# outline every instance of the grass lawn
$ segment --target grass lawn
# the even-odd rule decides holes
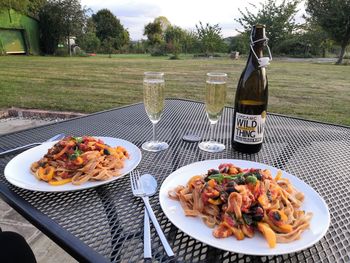
[[[16,107],[83,112],[89,113],[142,101],[142,76],[144,71],[164,71],[166,80],[166,98],[184,98],[203,101],[204,97],[203,91],[206,73],[212,71],[221,71],[229,74],[229,79],[227,105],[233,105],[234,95],[237,83],[245,64],[245,59],[234,61],[227,58],[201,59],[192,59],[189,55],[181,60],[170,60],[165,57],[151,57],[147,55],[120,55],[110,58],[101,55],[94,57],[72,57],[8,56],[0,57],[0,108]],[[268,110],[272,112],[346,125],[350,125],[350,66],[337,66],[332,64],[304,62],[291,62],[274,60],[268,69],[269,87],[269,103]]]

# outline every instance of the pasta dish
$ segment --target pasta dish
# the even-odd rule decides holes
[[[200,217],[208,227],[213,228],[213,236],[217,238],[225,238],[233,235],[237,240],[243,240],[245,237],[252,238],[256,231],[261,232],[267,241],[270,248],[274,248],[277,243],[286,243],[291,242],[300,238],[303,231],[309,227],[312,213],[303,211],[301,208],[304,198],[304,194],[300,192],[292,185],[288,179],[282,177],[282,172],[279,170],[276,176],[273,178],[270,171],[252,168],[248,169],[242,169],[230,163],[220,164],[218,169],[211,169],[204,175],[198,175],[191,177],[186,186],[179,185],[174,189],[168,192],[169,197],[180,202],[186,216]]]
[[[32,174],[38,179],[47,182],[51,185],[62,185],[70,182],[75,185],[79,185],[90,180],[91,181],[96,181],[107,180],[115,176],[120,175],[120,171],[124,166],[125,160],[129,158],[129,154],[125,148],[120,146],[112,147],[104,143],[102,140],[87,136],[79,137],[75,137],[69,136],[59,141],[38,161],[33,163],[30,168]]]

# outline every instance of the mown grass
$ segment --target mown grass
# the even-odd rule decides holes
[[[165,57],[151,57],[147,55],[119,55],[111,57],[100,55],[95,57],[44,57],[10,56],[0,57],[0,108],[16,107],[83,112],[89,113],[142,101],[142,76],[144,71],[164,71],[166,80],[166,98],[184,98],[203,101],[204,97],[203,91],[206,73],[212,71],[221,71],[229,74],[229,79],[227,105],[233,105],[234,95],[237,83],[245,63],[245,59],[233,61],[227,58],[199,59],[194,59],[188,56],[181,60],[170,60]],[[322,121],[341,124],[350,125],[350,67],[321,63],[276,61],[270,65],[268,70],[269,84],[269,111],[284,114]]]

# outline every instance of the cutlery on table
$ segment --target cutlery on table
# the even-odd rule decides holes
[[[150,227],[149,216],[146,207],[144,209],[144,257],[145,259],[150,258],[151,260],[152,256],[151,243],[151,238]],[[157,182],[155,178],[151,175],[149,174],[145,174],[140,177],[141,183],[142,185],[146,196],[151,196],[155,194],[156,192],[157,186]]]
[[[0,157],[4,156],[13,152],[24,149],[36,146],[43,144],[44,142],[35,142],[37,143],[26,144],[28,145],[21,146],[11,149],[4,151],[0,153]],[[46,141],[45,142],[50,142],[54,141],[59,140],[65,137],[65,134],[58,134],[54,136]]]
[[[131,186],[133,194],[137,197],[141,197],[144,202],[146,208],[149,216],[153,224],[162,243],[166,252],[169,257],[174,256],[174,254],[161,228],[152,209],[151,205],[150,205],[148,196],[145,191],[144,188],[143,184],[147,185],[146,184],[150,181],[147,180],[147,182],[143,183],[143,180],[140,180],[140,175],[139,171],[131,171],[130,176]]]

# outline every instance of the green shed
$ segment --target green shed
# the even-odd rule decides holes
[[[39,44],[39,24],[37,20],[33,18],[19,13],[13,10],[8,10],[0,10],[0,53],[7,54],[31,54],[36,55],[40,53]]]

